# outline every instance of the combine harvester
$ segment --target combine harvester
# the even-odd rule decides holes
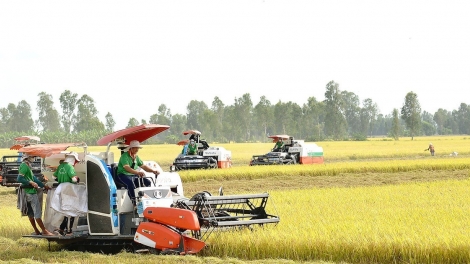
[[[20,184],[16,181],[18,174],[18,169],[22,162],[22,153],[18,151],[16,155],[11,155],[3,156],[0,162],[0,185],[8,187],[18,187]],[[39,144],[40,138],[36,136],[22,136],[20,137],[14,138],[15,144],[9,148],[17,151],[25,146]],[[43,175],[41,172],[41,162],[40,158],[36,158],[31,164],[33,173],[39,180],[44,181]]]
[[[287,135],[275,135],[267,137],[273,139],[273,143],[278,142],[281,138],[285,144],[283,148],[279,150],[273,148],[269,153],[262,155],[253,155],[249,165],[251,166],[260,165],[279,165],[302,164],[321,164],[324,162],[323,153],[323,148],[318,146],[314,143],[307,143],[302,140],[296,140],[292,137]]]
[[[147,252],[159,254],[195,254],[202,250],[208,237],[213,231],[257,225],[275,224],[280,221],[278,216],[268,214],[265,210],[269,193],[224,196],[220,188],[218,196],[213,196],[208,192],[204,191],[196,194],[189,199],[184,196],[182,180],[176,171],[164,172],[155,161],[143,161],[161,173],[155,178],[153,173],[146,174],[153,184],[149,187],[135,186],[137,209],[134,208],[125,188],[116,177],[117,163],[114,158],[114,153],[109,150],[114,142],[121,150],[133,140],[143,141],[169,128],[169,126],[150,124],[123,129],[110,134],[97,141],[98,145],[107,145],[106,152],[92,153],[87,151],[87,145],[80,143],[48,144],[24,147],[20,149],[22,152],[43,157],[44,161],[43,168],[53,168],[59,165],[69,147],[84,148],[79,154],[80,162],[74,167],[81,180],[79,184],[69,184],[76,189],[82,189],[76,193],[84,193],[84,197],[80,201],[86,204],[87,211],[75,221],[72,236],[52,236],[28,235],[24,237],[40,238],[63,245],[68,249],[83,250],[96,250],[117,252],[123,248],[135,252]],[[51,209],[57,187],[49,181],[48,185],[53,186],[47,196],[44,220],[46,227],[52,231],[55,226],[51,225],[64,216],[56,210]],[[53,169],[43,171],[46,176],[51,176]]]
[[[204,140],[200,138],[201,133],[197,130],[188,130],[183,132],[184,136],[190,135],[189,139],[179,141],[177,145],[183,146],[188,145],[191,139],[193,139],[197,145],[198,149],[197,154],[193,155],[189,155],[185,153],[180,153],[176,158],[172,165],[174,170],[195,169],[225,168],[230,168],[232,165],[231,156],[231,152],[222,147],[213,147],[215,146],[210,147],[208,143]]]

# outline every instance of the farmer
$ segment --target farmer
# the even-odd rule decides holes
[[[429,150],[431,154],[431,156],[435,156],[434,155],[435,152],[434,147],[432,143],[430,143],[428,148],[424,150],[427,151]]]
[[[50,189],[46,186],[38,179],[34,175],[31,168],[31,164],[34,160],[34,156],[30,156],[26,153],[23,153],[22,157],[23,161],[19,168],[19,174],[17,178],[17,182],[22,184],[22,186],[33,186],[23,188],[25,195],[27,210],[27,214],[30,222],[35,232],[33,234],[35,235],[52,236],[55,235],[45,228],[44,224],[42,220],[42,205],[39,198],[38,193],[38,188],[43,188]],[[38,224],[42,232],[41,233],[37,227]],[[19,208],[20,210],[23,208]]]
[[[74,167],[76,163],[80,161],[76,152],[70,152],[65,155],[65,160],[60,164],[56,170],[53,175],[59,184],[66,183],[70,183],[75,184],[80,181],[76,173]],[[68,235],[72,235],[72,229],[75,217],[70,216],[70,223],[69,221],[69,217],[65,216],[59,228],[58,233],[63,236]]]
[[[282,151],[283,146],[284,148],[284,143],[282,138],[279,138],[274,147],[274,151],[278,152]]]
[[[190,143],[188,146],[188,155],[196,155],[197,153],[198,147],[193,138],[192,140],[191,138]]]
[[[159,174],[159,172],[153,170],[142,162],[140,158],[137,154],[138,150],[142,148],[139,141],[135,140],[132,140],[129,145],[124,151],[125,151],[121,156],[118,165],[117,174],[120,180],[126,185],[128,190],[128,194],[131,199],[133,204],[135,205],[135,194],[133,186],[138,186],[139,180],[146,175],[143,171],[138,170],[138,168],[141,168],[147,172],[155,173],[156,178]],[[143,178],[143,184],[147,187],[151,185],[150,180]]]

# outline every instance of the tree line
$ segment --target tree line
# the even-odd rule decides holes
[[[202,137],[210,142],[267,142],[268,135],[285,134],[309,141],[340,140],[364,140],[373,136],[385,136],[397,139],[402,136],[406,136],[464,134],[470,134],[470,107],[462,102],[457,110],[448,111],[440,108],[434,114],[421,110],[417,93],[411,92],[407,93],[402,107],[393,109],[392,113],[385,115],[380,112],[378,106],[372,99],[368,98],[361,101],[355,93],[340,89],[338,83],[331,81],[326,85],[325,99],[320,101],[313,97],[308,97],[306,103],[300,105],[291,101],[271,103],[265,96],[261,96],[258,103],[254,104],[249,92],[234,100],[233,104],[226,105],[216,96],[209,107],[204,101],[191,100],[188,104],[186,114],[172,114],[170,109],[164,104],[159,105],[155,113],[149,115],[147,119],[130,118],[127,127],[143,124],[158,124],[169,125],[170,129],[148,140],[147,143],[175,143],[183,138],[182,132],[189,129],[195,129],[202,132]],[[7,107],[0,108],[0,148],[10,147],[14,137],[26,135],[38,135],[46,143],[72,142],[84,142],[90,145],[96,145],[96,141],[103,136],[115,130],[115,121],[111,112],[107,112],[104,122],[98,118],[98,110],[92,97],[85,94],[81,96],[66,89],[59,97],[61,113],[55,108],[53,97],[45,92],[39,92],[36,109],[39,117],[33,121],[31,104],[23,100],[17,104],[9,103]]]

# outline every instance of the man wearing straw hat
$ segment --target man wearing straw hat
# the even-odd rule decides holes
[[[133,204],[135,205],[135,197],[134,186],[139,186],[139,180],[143,180],[144,185],[148,187],[151,183],[148,179],[144,178],[145,173],[137,169],[141,168],[147,172],[154,173],[157,178],[159,172],[153,170],[149,167],[143,163],[143,162],[137,154],[140,148],[142,148],[139,141],[135,140],[132,140],[129,145],[124,151],[125,151],[121,156],[118,165],[117,174],[119,179],[126,185],[128,190],[128,194],[131,199]]]

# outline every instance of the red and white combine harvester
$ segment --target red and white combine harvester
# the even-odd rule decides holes
[[[183,132],[184,136],[190,135],[189,139],[182,140],[177,143],[177,145],[184,146],[183,150],[176,158],[173,163],[174,170],[195,169],[222,168],[230,168],[232,165],[231,156],[231,152],[222,147],[218,146],[211,146],[204,140],[200,138],[201,133],[197,130],[188,130]],[[189,154],[186,150],[191,140],[193,140],[197,146],[197,153]]]
[[[276,143],[282,139],[285,144],[280,148],[274,148],[266,154],[262,155],[253,155],[253,156],[250,162],[250,166],[259,165],[278,165],[301,164],[321,164],[324,162],[323,153],[323,148],[314,143],[308,142],[308,143],[303,140],[294,140],[293,136],[283,135],[273,135],[268,137],[273,139],[273,143]]]
[[[176,171],[164,172],[155,161],[143,161],[161,172],[156,178],[153,173],[145,174],[152,183],[150,187],[135,186],[137,208],[135,208],[127,192],[126,186],[121,184],[116,175],[118,159],[110,149],[114,143],[121,151],[133,140],[143,141],[168,129],[166,125],[149,124],[123,129],[107,135],[97,141],[98,145],[107,145],[106,152],[88,152],[86,145],[81,143],[46,144],[22,147],[21,152],[43,157],[42,171],[50,180],[54,170],[64,158],[69,147],[83,149],[78,153],[80,162],[74,166],[81,181],[77,184],[57,185],[52,182],[47,183],[52,188],[47,195],[44,222],[48,230],[54,230],[64,215],[54,199],[60,199],[61,203],[77,208],[76,213],[78,220],[74,221],[73,234],[69,236],[52,236],[30,235],[24,236],[44,239],[64,245],[67,249],[82,250],[120,251],[124,248],[136,252],[143,251],[162,254],[196,254],[204,248],[206,239],[213,231],[257,225],[275,224],[280,221],[278,216],[269,214],[265,211],[269,193],[234,195],[223,195],[221,188],[218,196],[212,196],[208,191],[203,191],[188,198],[184,196],[182,180]],[[70,203],[70,194],[76,194],[76,203]],[[69,188],[65,196],[60,189]]]

